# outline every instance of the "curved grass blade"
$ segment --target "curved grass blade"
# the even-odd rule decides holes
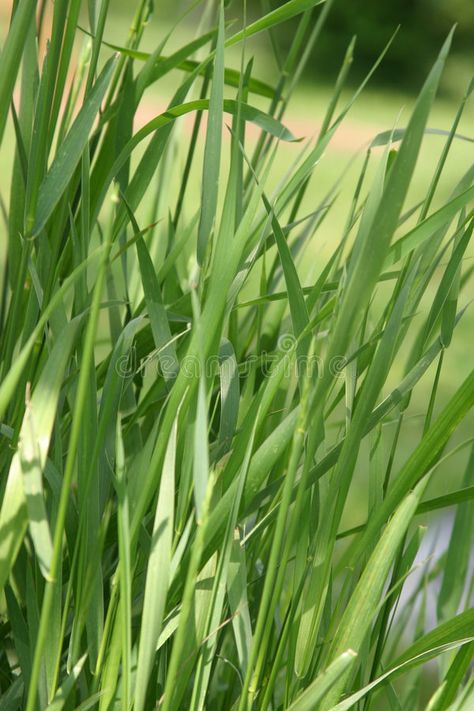
[[[292,18],[325,2],[327,0],[289,0],[288,2],[247,26],[242,30],[234,34],[226,41],[225,46],[227,47],[238,43],[244,39],[270,29]]]
[[[416,666],[437,656],[451,651],[467,645],[471,642],[472,638],[469,637],[464,639],[460,639],[431,649],[407,660],[398,665],[393,667],[375,680],[360,690],[352,694],[336,705],[331,707],[330,711],[348,711],[354,707],[358,701],[365,697],[368,693],[387,680],[391,676],[403,672],[412,666]]]
[[[419,247],[439,230],[448,227],[454,216],[474,198],[474,186],[464,191],[462,194],[457,196],[437,211],[416,226],[392,245],[385,261],[384,266],[386,269],[390,268],[393,264],[403,259],[411,252]]]
[[[370,144],[370,148],[378,147],[387,145],[387,144],[401,141],[405,135],[406,129],[396,129],[393,131],[385,131],[377,134]],[[450,131],[433,128],[425,128],[425,135],[450,136]],[[474,138],[469,137],[464,135],[455,133],[452,137],[458,140],[474,143]]]
[[[292,704],[288,707],[288,711],[313,711],[316,707],[318,703],[324,699],[326,695],[337,682],[341,676],[349,673],[358,655],[350,649],[332,662],[326,670],[322,672]]]

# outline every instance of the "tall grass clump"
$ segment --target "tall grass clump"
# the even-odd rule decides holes
[[[474,193],[473,140],[458,129],[472,84],[449,126],[433,126],[428,119],[453,38],[449,35],[414,104],[357,154],[342,183],[328,184],[324,159],[338,130],[383,56],[360,87],[350,91],[347,82],[355,42],[347,50],[322,122],[312,139],[293,135],[285,111],[333,1],[289,0],[273,10],[267,1],[247,21],[244,2],[194,2],[193,37],[176,48],[181,24],[169,32],[149,23],[153,3],[140,0],[128,37],[109,30],[109,0],[16,1],[0,55],[0,108],[2,228],[0,334],[0,711],[48,709],[221,710],[468,709],[474,706],[474,682],[469,676],[474,648],[471,549],[474,508],[474,457],[471,408],[474,404],[474,372],[469,365],[468,335]],[[254,43],[269,35],[279,73],[266,83],[252,59]],[[287,56],[279,50],[275,31],[290,26],[293,39]],[[460,145],[454,179],[444,180],[452,151]],[[425,144],[433,166],[414,181],[415,168],[426,159]],[[449,362],[449,345],[463,349],[459,368]],[[439,521],[448,545],[435,545]],[[243,8],[244,25],[229,21]]]

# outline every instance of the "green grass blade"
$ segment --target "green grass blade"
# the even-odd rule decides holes
[[[86,658],[85,654],[76,664],[71,671],[71,673],[66,679],[56,693],[54,699],[47,706],[46,711],[60,711],[64,708],[70,694],[74,688],[82,671]]]
[[[224,12],[221,4],[217,42],[211,89],[203,166],[200,222],[198,230],[197,255],[198,264],[202,266],[205,260],[216,215],[217,202],[221,155],[222,128],[224,73]]]
[[[4,132],[17,75],[30,26],[35,13],[36,5],[35,0],[21,0],[16,6],[13,16],[11,26],[4,44],[1,54],[0,89],[0,141],[3,137]]]
[[[134,707],[139,711],[145,707],[146,693],[160,634],[163,626],[166,598],[168,589],[174,521],[174,494],[177,427],[177,421],[175,421],[169,442],[160,485],[160,491],[156,511],[152,536],[152,549],[148,563],[144,598],[137,671],[135,682],[135,696]]]
[[[120,608],[122,619],[122,706],[124,710],[129,708],[130,703],[131,670],[132,618],[132,570],[130,554],[129,513],[129,505],[127,489],[124,449],[120,418],[118,417],[116,431],[116,484],[118,496],[118,514],[117,519],[120,562]]]
[[[289,0],[285,4],[252,23],[243,30],[236,33],[229,38],[226,42],[226,46],[231,46],[238,43],[244,39],[273,28],[282,23],[324,2],[326,0]]]
[[[108,87],[116,61],[112,58],[106,64],[73,124],[63,143],[59,148],[55,158],[39,189],[36,217],[32,232],[33,236],[38,234],[44,227],[65,190],[79,162],[82,153],[87,144],[92,127]]]
[[[439,230],[447,227],[459,210],[460,210],[471,201],[474,196],[474,187],[471,187],[445,205],[398,240],[392,245],[384,265],[388,270],[392,265],[406,257],[409,253],[419,247]]]
[[[411,666],[416,666],[441,654],[446,653],[468,644],[472,638],[466,638],[440,645],[420,653],[393,667],[378,678],[360,690],[352,694],[344,700],[331,708],[331,711],[349,711],[358,701],[366,696],[371,691],[391,676],[398,673],[402,673]]]
[[[42,475],[45,464],[65,369],[77,334],[78,321],[72,323],[55,346],[28,404],[20,435],[19,449],[12,462],[0,513],[1,550],[0,557],[0,588],[4,587],[21,544],[29,520],[31,533],[43,574],[48,578],[52,554],[52,544],[44,502]]]
[[[459,388],[454,396],[435,421],[398,475],[382,505],[369,521],[366,531],[357,543],[354,553],[360,554],[365,548],[366,544],[375,537],[376,533],[387,519],[388,510],[392,511],[397,502],[401,501],[411,488],[427,473],[448,440],[454,430],[474,405],[474,370]]]
[[[345,652],[332,662],[326,670],[322,672],[294,702],[288,707],[288,711],[312,711],[320,701],[322,701],[334,685],[337,683],[341,676],[348,673],[356,660],[357,656],[352,650]]]
[[[365,638],[370,625],[370,621],[378,610],[385,581],[395,556],[418,505],[421,497],[426,487],[426,482],[422,482],[409,494],[396,510],[375,548],[367,564],[347,607],[344,612],[331,645],[330,659],[333,660],[341,654],[341,650],[350,646],[356,650],[360,648]],[[331,701],[337,701],[338,694],[342,691],[347,674],[342,674],[330,695]],[[331,704],[328,697],[325,701],[325,707],[330,708]]]

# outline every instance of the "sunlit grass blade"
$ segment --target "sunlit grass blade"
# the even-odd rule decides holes
[[[326,695],[334,684],[340,679],[341,675],[346,674],[354,663],[357,656],[351,649],[344,653],[329,666],[320,676],[316,678],[300,696],[288,707],[289,711],[312,711],[316,706]]]
[[[152,548],[147,567],[139,650],[138,654],[137,673],[135,679],[135,697],[134,706],[139,711],[144,708],[148,683],[163,623],[171,557],[172,540],[173,536],[175,468],[177,428],[176,421],[168,445],[167,454],[164,464],[152,536]]]
[[[52,541],[45,506],[42,478],[64,374],[79,324],[77,320],[71,324],[61,338],[55,345],[32,395],[27,401],[25,415],[20,433],[20,442],[18,451],[12,461],[0,512],[1,551],[0,556],[0,589],[4,586],[19,548],[22,543],[28,521],[41,568],[44,576],[49,577],[52,555]]]

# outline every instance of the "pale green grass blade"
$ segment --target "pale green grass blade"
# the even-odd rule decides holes
[[[474,618],[474,611],[470,609],[463,612],[437,627],[426,634],[415,642],[398,657],[391,665],[394,669],[401,664],[407,663],[411,663],[411,659],[423,654],[428,658],[436,655],[436,649],[441,646],[451,644],[463,641],[467,642],[472,641],[472,626]]]
[[[148,563],[144,597],[137,671],[135,682],[135,695],[134,708],[140,711],[145,707],[146,692],[151,671],[163,624],[170,569],[174,521],[175,459],[176,455],[177,421],[175,421],[169,442],[163,469],[152,537],[152,549]]]
[[[472,707],[474,700],[474,683],[472,677],[466,684],[464,688],[456,699],[454,703],[449,706],[449,711],[463,711],[463,709]]]
[[[370,145],[371,148],[379,146],[383,146],[390,142],[397,142],[403,139],[406,129],[396,129],[392,132],[388,131],[380,133],[373,139]],[[425,135],[450,136],[450,132],[442,129],[426,128],[425,131]],[[474,142],[474,138],[459,134],[454,133],[452,138],[467,142]]]
[[[20,236],[23,232],[26,189],[27,175],[24,175],[23,166],[23,161],[20,157],[20,144],[18,143],[12,173],[10,191],[8,265],[11,286],[13,286],[15,277],[20,267],[22,246]],[[21,83],[21,95],[18,116],[19,129],[21,133],[21,143],[28,154],[31,146],[31,138],[34,108],[38,74],[34,17],[32,17],[28,34],[24,44],[23,65]],[[25,158],[25,168],[28,162]]]
[[[455,491],[448,494],[423,501],[417,508],[415,515],[421,515],[467,502],[471,501],[474,497],[474,486],[470,486]],[[363,531],[366,525],[364,524],[342,531],[337,534],[338,539],[346,537]]]
[[[474,497],[474,486],[470,486],[442,496],[427,500],[420,505],[417,511],[419,513],[424,513],[459,504],[469,501]]]
[[[474,228],[474,218],[467,226],[466,230],[458,236],[453,253],[449,260],[441,279],[427,318],[423,335],[425,341],[431,335],[437,322],[442,318],[452,290],[459,278],[459,270],[466,250],[471,239]],[[445,346],[445,335],[441,331],[441,338]]]
[[[240,387],[238,373],[238,368],[234,349],[230,341],[224,340],[221,345],[219,354],[220,358],[219,366],[220,378],[220,386],[221,408],[218,440],[221,446],[225,450],[230,449],[235,430],[237,425],[240,399]]]
[[[196,362],[199,370],[196,410],[194,425],[193,445],[194,449],[193,466],[193,487],[197,521],[200,522],[208,488],[209,476],[208,417],[207,411],[206,378],[205,374],[206,365],[204,353],[202,324],[199,304],[196,294],[192,291],[195,327],[198,341],[198,358]]]
[[[371,620],[378,610],[385,580],[395,556],[426,487],[426,481],[418,485],[405,499],[396,510],[374,550],[368,562],[344,612],[331,645],[330,659],[333,660],[341,654],[341,649],[351,648],[360,649],[369,629]],[[343,689],[347,673],[340,677],[336,686],[325,700],[324,707],[331,708],[331,702],[335,702]]]
[[[122,630],[121,631],[122,618],[118,614],[110,637],[107,641],[107,658],[104,667],[101,671],[101,683],[100,685],[102,693],[99,700],[99,711],[104,711],[109,708],[112,702],[119,701],[116,697],[120,666],[121,656],[121,640]]]
[[[416,163],[422,140],[425,126],[451,42],[451,35],[447,40],[421,92],[394,164],[388,176],[387,183],[375,214],[359,252],[341,303],[340,314],[331,343],[331,357],[344,352],[343,339],[349,331],[349,325],[356,315],[365,305],[382,268],[390,242],[397,225]]]
[[[431,698],[426,711],[441,711],[449,706],[453,701],[472,660],[474,648],[474,643],[471,642],[462,646],[457,652],[450,666],[442,683]]]
[[[331,711],[349,711],[361,699],[365,697],[368,693],[381,684],[392,675],[399,673],[403,673],[410,665],[418,665],[428,660],[441,654],[446,653],[468,644],[472,638],[466,638],[440,645],[423,652],[416,656],[412,657],[401,663],[393,667],[378,678],[362,689],[352,694],[336,705],[331,707]]]
[[[229,573],[229,569],[234,539],[234,533],[241,499],[250,459],[254,444],[255,433],[258,421],[257,416],[253,429],[249,438],[244,460],[238,476],[238,489],[230,516],[227,522],[225,536],[215,572],[211,595],[202,598],[203,605],[209,605],[202,610],[202,615],[206,618],[205,635],[200,650],[194,678],[192,699],[190,709],[202,709],[204,705],[211,674],[213,660],[216,653],[219,627],[226,622],[221,623]],[[199,610],[196,600],[196,617]]]
[[[19,449],[12,462],[0,513],[1,550],[0,557],[0,588],[4,587],[24,536],[29,521],[33,542],[36,548],[43,575],[49,577],[52,552],[52,544],[44,501],[42,477],[51,436],[57,406],[65,370],[77,332],[78,322],[72,322],[61,340],[56,343],[39,381],[28,404],[20,435]]]
[[[294,702],[288,707],[288,711],[312,711],[320,701],[324,699],[326,695],[337,682],[341,676],[347,674],[354,663],[357,656],[351,649],[333,661],[326,670],[322,672]]]
[[[359,389],[357,406],[350,422],[331,483],[338,488],[339,496],[333,503],[327,503],[326,514],[322,519],[319,530],[319,539],[316,544],[316,558],[321,561],[321,565],[313,570],[311,590],[302,616],[295,663],[299,670],[307,669],[315,642],[314,637],[322,611],[319,585],[315,578],[325,579],[328,574],[330,558],[343,509],[367,420],[370,416],[378,395],[386,379],[393,359],[407,299],[413,281],[414,273],[407,280],[399,297],[394,304],[390,318],[385,326],[383,337],[369,367],[363,386]],[[340,653],[345,650],[339,648]]]
[[[77,320],[70,323],[54,346],[31,398],[27,405],[21,432],[18,458],[13,460],[12,466],[19,465],[22,473],[31,535],[43,576],[48,577],[52,558],[52,542],[45,502],[42,479],[62,383],[69,357],[76,338],[80,322]],[[21,542],[20,534],[17,542]]]
[[[247,570],[245,554],[245,550],[241,544],[239,534],[235,532],[232,546],[227,579],[227,591],[234,632],[239,660],[240,668],[245,675],[248,664],[252,642],[252,629],[247,592]]]
[[[72,670],[70,675],[65,680],[56,693],[54,699],[50,702],[46,708],[46,711],[60,711],[64,708],[70,694],[74,688],[81,673],[87,656],[85,654],[77,663]]]
[[[117,418],[116,435],[116,485],[118,492],[118,513],[117,520],[120,563],[120,610],[122,618],[122,709],[128,709],[130,705],[131,681],[132,607],[132,569],[130,553],[129,516],[129,505],[127,487],[124,449],[120,418]]]
[[[303,384],[301,398],[301,407],[292,441],[288,469],[283,488],[281,502],[278,513],[276,525],[270,553],[267,571],[256,623],[252,652],[244,682],[240,703],[239,711],[252,704],[262,672],[268,647],[270,626],[267,620],[271,620],[276,608],[286,566],[290,552],[290,547],[297,532],[295,526],[298,516],[292,519],[290,528],[287,535],[286,530],[292,491],[295,482],[299,461],[304,447],[304,435],[307,425],[312,397],[312,378],[309,370],[303,374]],[[298,500],[298,510],[301,506],[304,487],[300,487],[300,496]],[[308,354],[309,359],[313,351],[313,346]]]
[[[202,506],[200,522],[192,548],[191,559],[187,570],[186,581],[182,597],[182,604],[177,629],[170,660],[162,704],[164,711],[169,711],[176,706],[174,699],[178,685],[177,680],[179,670],[183,662],[182,654],[186,648],[186,640],[193,639],[195,634],[194,626],[195,622],[191,618],[195,593],[195,588],[198,577],[199,561],[201,557],[204,531],[207,525],[212,486],[213,482],[209,479],[209,488]],[[182,693],[182,687],[177,690]]]

